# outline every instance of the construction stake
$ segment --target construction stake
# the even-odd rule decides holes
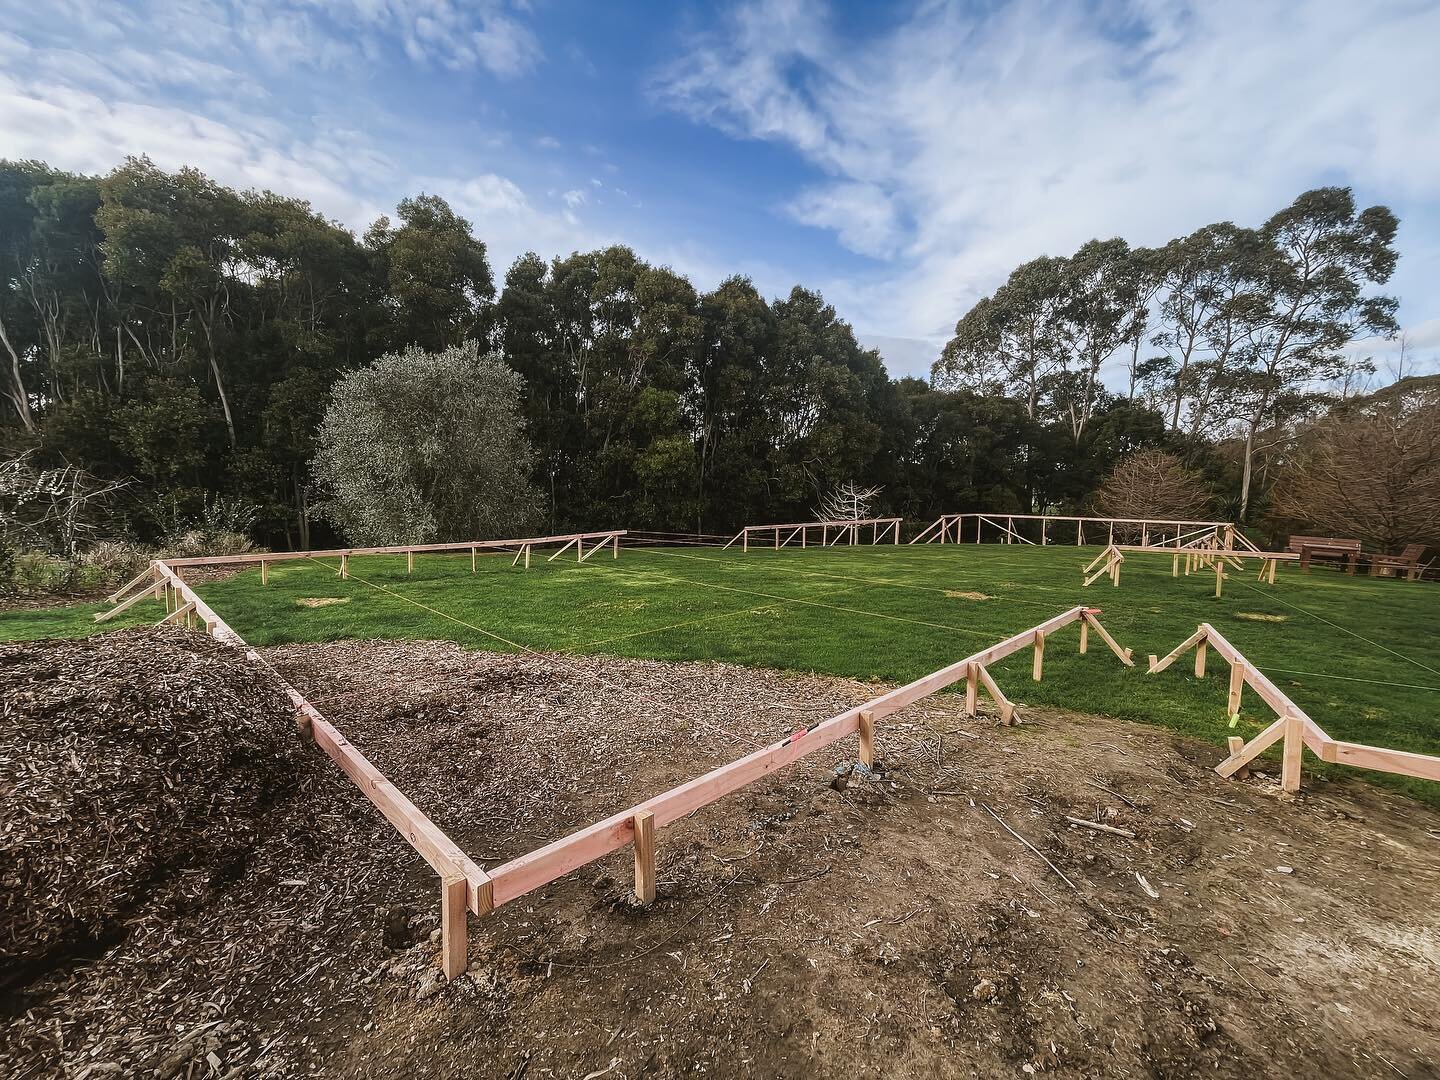
[[[641,905],[648,906],[655,901],[655,871],[654,816],[651,811],[637,811],[632,820],[634,827],[634,846],[635,896]]]
[[[442,879],[441,892],[442,936],[442,968],[447,982],[453,982],[468,966],[467,883],[463,875]]]
[[[860,740],[859,755],[859,762],[868,769],[873,769],[875,762],[875,719],[872,711],[864,710],[859,713],[858,726]]]

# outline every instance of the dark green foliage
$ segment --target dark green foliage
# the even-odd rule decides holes
[[[257,507],[253,541],[278,548],[322,546],[347,539],[311,513],[327,496],[311,473],[320,421],[336,380],[389,352],[473,345],[499,354],[524,381],[521,405],[548,530],[621,525],[639,529],[726,532],[743,523],[810,518],[824,494],[845,481],[882,489],[876,510],[919,517],[981,508],[1023,511],[1082,507],[1119,456],[1137,448],[1163,447],[1203,470],[1235,512],[1264,503],[1272,476],[1252,460],[1301,409],[1313,408],[1312,381],[1333,374],[1349,335],[1393,327],[1393,302],[1365,291],[1393,269],[1395,220],[1383,207],[1359,211],[1345,188],[1309,192],[1257,230],[1215,225],[1158,250],[1131,249],[1122,239],[1091,241],[1069,258],[1034,258],[961,319],[930,384],[893,379],[821,295],[800,286],[772,300],[738,276],[701,295],[687,279],[620,246],[550,260],[531,253],[516,260],[497,289],[482,237],[439,196],[410,197],[358,238],[302,201],[267,192],[229,190],[191,168],[169,174],[140,157],[99,178],[66,174],[37,162],[0,162],[0,452],[36,450],[44,467],[73,464],[101,481],[129,480],[120,509],[122,532],[152,544],[166,531],[156,507],[194,519],[216,495]],[[1116,397],[1100,383],[1100,366],[1127,361],[1130,393]],[[1211,441],[1238,420],[1250,437],[1218,455]]]

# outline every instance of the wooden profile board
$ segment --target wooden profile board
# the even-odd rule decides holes
[[[1277,715],[1277,719],[1248,742],[1233,750],[1215,770],[1225,777],[1233,775],[1269,747],[1286,736],[1287,725],[1296,724],[1300,738],[1291,744],[1292,759],[1287,762],[1287,771],[1299,768],[1295,756],[1301,742],[1322,761],[1440,781],[1440,757],[1333,739],[1214,627],[1203,622],[1193,634],[1162,659],[1151,658],[1150,674],[1161,672],[1188,649],[1210,647],[1232,666],[1232,683],[1236,676],[1254,691]]]
[[[861,526],[872,526],[876,531],[878,538],[880,526],[884,526],[884,533],[895,532],[895,544],[899,542],[899,529],[903,519],[899,517],[885,517],[853,520],[833,520],[796,523],[762,524],[745,526],[722,546],[722,551],[739,541],[748,544],[753,535],[773,533],[777,546],[786,546],[799,535],[804,541],[807,529],[824,529],[857,530]],[[784,530],[794,530],[781,542],[779,534]]]
[[[477,549],[508,549],[523,545],[539,545],[563,543],[568,546],[578,541],[607,540],[625,536],[628,530],[607,530],[592,532],[539,537],[377,547],[358,547],[287,552],[258,552],[235,555],[190,557],[162,560],[170,568],[193,566],[226,565],[282,561],[307,558],[338,557],[390,554],[461,552]]]
[[[637,823],[657,829],[807,755],[826,747],[859,730],[862,711],[872,721],[897,711],[1029,646],[1041,650],[1046,636],[1073,622],[1095,630],[1123,662],[1131,665],[1130,650],[1120,648],[1096,618],[1097,609],[1078,606],[955,663],[753,753],[486,872],[468,857],[287,681],[275,673],[296,708],[299,724],[440,876],[449,925],[457,933],[450,897],[458,895],[456,879],[464,879],[466,907],[477,915],[485,913],[637,840]],[[264,660],[168,566],[158,561],[151,565],[160,583],[172,587],[202,621],[207,634],[243,650],[254,663]],[[444,943],[443,956],[447,974],[463,970],[463,953],[451,934]]]
[[[1070,522],[1083,526],[1088,524],[1113,526],[1119,524],[1176,528],[1183,526],[1197,527],[1190,531],[1197,532],[1231,527],[1233,523],[1228,522],[1210,521],[1092,517],[1071,515],[1019,514],[999,512],[966,512],[951,514],[942,514],[908,543],[933,542],[932,533],[946,534],[950,525],[960,526],[969,518],[987,522],[997,528],[1007,528],[996,520],[1015,521]]]
[[[655,828],[661,828],[726,795],[858,731],[862,712],[878,720],[967,677],[975,664],[983,668],[1029,646],[1070,623],[1080,622],[1097,631],[1124,662],[1130,665],[1129,650],[1121,649],[1099,623],[1093,608],[1078,606],[946,667],[716,769],[708,773],[488,871],[496,908],[633,842],[636,814],[651,813]]]

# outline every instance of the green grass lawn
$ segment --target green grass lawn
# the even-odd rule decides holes
[[[1077,629],[1069,628],[1050,639],[1043,683],[1031,682],[1028,650],[995,667],[994,675],[1014,701],[1090,711],[1170,727],[1223,744],[1226,734],[1252,735],[1274,717],[1247,691],[1239,726],[1230,730],[1225,715],[1227,666],[1212,654],[1209,677],[1196,681],[1188,657],[1157,677],[1145,674],[1145,654],[1164,654],[1206,620],[1217,627],[1335,738],[1440,754],[1440,633],[1440,594],[1432,585],[1348,576],[1325,568],[1305,576],[1285,565],[1275,586],[1258,584],[1251,573],[1229,577],[1222,599],[1213,598],[1213,573],[1173,579],[1168,557],[1129,555],[1117,589],[1106,579],[1082,589],[1080,569],[1100,548],[974,545],[731,551],[700,549],[624,550],[616,561],[605,552],[578,566],[570,555],[512,570],[509,557],[482,557],[474,575],[467,556],[418,556],[415,575],[407,577],[404,557],[352,558],[352,580],[340,581],[334,560],[279,563],[262,587],[257,569],[199,587],[202,595],[247,641],[259,645],[352,638],[447,638],[478,648],[594,652],[680,660],[717,660],[903,683],[1077,604],[1101,607],[1105,627],[1136,654],[1137,668],[1124,669],[1097,639],[1085,657],[1076,654]],[[91,621],[97,605],[0,614],[0,640],[80,633],[156,620],[163,610],[149,601],[101,628]],[[1383,777],[1429,801],[1440,805],[1440,783]],[[345,602],[308,608],[300,600],[335,597]],[[1306,770],[1326,767],[1307,754]]]

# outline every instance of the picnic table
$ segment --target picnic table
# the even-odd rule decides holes
[[[1316,557],[1342,559],[1346,562],[1346,574],[1355,574],[1361,551],[1361,541],[1357,540],[1327,537],[1301,536],[1291,535],[1286,550],[1300,554],[1300,569],[1308,574],[1312,559]]]

